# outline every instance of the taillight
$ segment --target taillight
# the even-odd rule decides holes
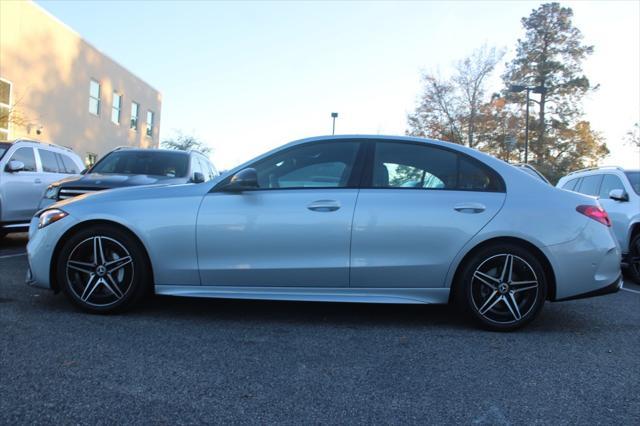
[[[575,209],[579,212],[594,220],[595,220],[609,227],[611,226],[611,221],[607,213],[603,208],[599,206],[587,205],[580,205]]]

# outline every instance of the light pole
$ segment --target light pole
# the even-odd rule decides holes
[[[546,88],[543,86],[532,86],[516,85],[512,85],[508,88],[510,92],[518,93],[526,90],[526,108],[525,141],[525,154],[524,163],[527,164],[528,162],[528,144],[529,122],[529,114],[530,92],[541,94],[546,93]]]
[[[332,135],[335,135],[335,126],[336,118],[338,117],[338,113],[337,112],[333,112],[332,111],[331,116],[333,120],[332,133]]]

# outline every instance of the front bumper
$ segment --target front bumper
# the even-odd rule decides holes
[[[26,284],[34,286],[49,289],[53,288],[50,275],[52,262],[54,258],[55,250],[58,242],[65,232],[79,222],[70,215],[63,219],[53,223],[43,229],[38,229],[39,218],[35,216],[32,218],[29,229],[29,241],[27,245],[28,269],[27,268]]]

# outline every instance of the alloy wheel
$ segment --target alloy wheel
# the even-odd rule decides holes
[[[132,286],[134,275],[133,258],[127,249],[119,242],[112,238],[104,236],[95,236],[86,239],[77,244],[70,253],[66,263],[66,277],[69,287],[74,294],[82,303],[96,307],[106,307],[114,304],[123,299]]]
[[[628,265],[632,272],[636,280],[640,279],[640,237],[636,237],[632,243],[630,248],[629,253]]]
[[[504,253],[489,257],[480,264],[473,273],[471,285],[471,298],[475,308],[480,315],[491,322],[507,325],[519,322],[530,313],[538,301],[540,284],[533,268],[530,264],[520,257],[512,254]]]

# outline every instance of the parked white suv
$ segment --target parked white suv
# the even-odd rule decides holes
[[[68,176],[79,174],[83,168],[83,164],[79,156],[69,149],[60,146],[22,139],[11,142],[0,142],[0,238],[9,232],[21,232],[27,230],[31,218],[37,210],[41,199],[47,187],[53,182]]]
[[[633,280],[640,284],[640,170],[627,170],[617,167],[601,167],[599,168],[590,168],[573,172],[559,180],[557,187],[597,197],[603,208],[607,211],[612,223],[612,227],[623,254],[623,264],[626,264],[628,273]]]

